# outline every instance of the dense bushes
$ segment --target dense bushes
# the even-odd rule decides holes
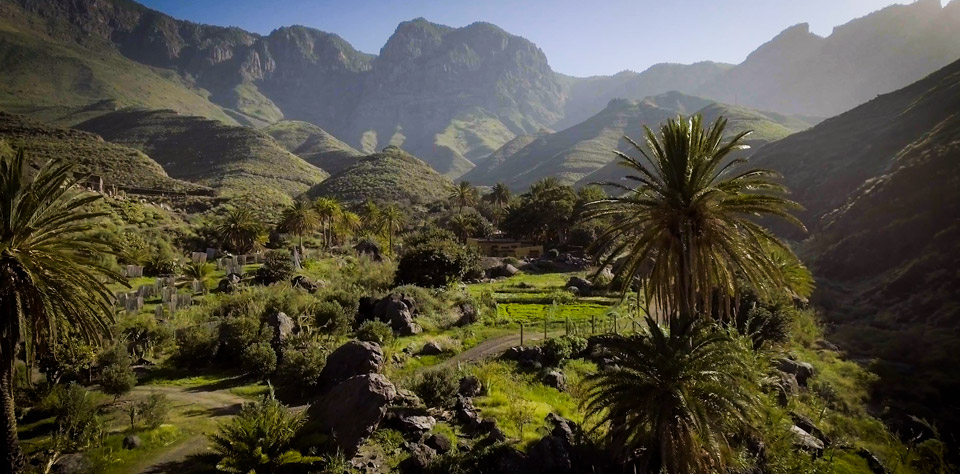
[[[459,386],[459,376],[455,369],[446,367],[420,372],[413,380],[411,387],[415,394],[421,398],[428,406],[435,407],[450,407],[454,404]]]
[[[370,342],[374,342],[382,346],[387,344],[392,341],[394,336],[392,328],[387,324],[381,321],[373,320],[368,320],[361,324],[356,333],[356,338],[361,341]]]
[[[276,370],[277,364],[277,355],[270,343],[266,340],[261,340],[248,346],[243,351],[240,358],[240,364],[246,372],[260,379],[267,379]]]
[[[482,273],[479,254],[472,248],[462,246],[451,233],[440,229],[434,229],[427,231],[422,231],[408,240],[409,248],[399,259],[395,280],[398,285],[410,284],[425,287],[441,287],[453,282],[480,277]]]
[[[98,414],[98,405],[93,393],[74,383],[56,386],[49,399],[49,405],[55,417],[56,430],[53,436],[53,441],[55,445],[64,450],[78,450],[100,443],[103,432],[103,424]]]
[[[261,267],[257,269],[255,276],[255,280],[258,284],[267,285],[283,281],[289,281],[294,274],[295,270],[290,253],[280,250],[275,250],[267,253],[265,261]]]
[[[292,449],[295,437],[305,421],[303,413],[293,413],[285,406],[271,397],[265,397],[259,401],[244,405],[236,416],[221,427],[219,432],[209,437],[214,450],[220,458],[217,469],[229,472],[276,472],[283,466],[311,463],[313,460],[302,456],[299,452]]]
[[[587,348],[587,341],[583,338],[575,336],[565,335],[549,339],[543,344],[544,355],[551,364],[558,365],[564,361],[581,353]]]
[[[102,392],[112,395],[116,398],[130,391],[136,385],[136,378],[131,367],[131,363],[129,355],[126,350],[122,345],[117,344],[100,356],[100,364],[102,371],[99,380]]]

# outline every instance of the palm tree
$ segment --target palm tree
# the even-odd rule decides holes
[[[753,354],[743,342],[725,331],[692,326],[700,323],[691,319],[675,332],[667,333],[651,319],[647,317],[648,333],[608,340],[604,346],[610,350],[615,362],[610,368],[587,377],[587,394],[584,406],[588,418],[596,421],[595,432],[605,428],[607,440],[625,462],[638,462],[647,472],[688,473],[724,472],[732,459],[728,438],[748,423],[756,409],[757,400],[751,389],[758,376]],[[629,459],[632,453],[639,453],[639,459]]]
[[[466,181],[461,181],[452,187],[448,196],[451,202],[458,207],[458,214],[462,213],[463,208],[475,203],[478,195],[476,188]]]
[[[336,222],[342,214],[343,210],[341,205],[335,198],[327,197],[320,197],[314,201],[313,206],[317,216],[319,217],[322,228],[324,240],[324,245],[328,248],[331,244],[331,234]]]
[[[318,216],[314,206],[306,201],[302,200],[296,200],[282,212],[280,221],[278,227],[281,231],[292,233],[298,236],[298,245],[301,256],[303,253],[303,235],[316,229],[318,225]]]
[[[344,237],[358,234],[362,228],[362,218],[356,213],[349,211],[344,211],[338,220],[335,227],[335,233],[342,234]]]
[[[499,220],[509,203],[512,196],[510,189],[503,182],[498,182],[493,187],[490,193],[485,197],[492,203],[496,209],[497,224],[499,225]]]
[[[204,262],[191,262],[183,267],[182,274],[179,284],[181,286],[185,286],[196,282],[205,283],[208,278],[213,274],[214,268],[211,264]]]
[[[472,232],[475,231],[475,220],[463,214],[456,214],[450,218],[449,223],[452,231],[464,242],[466,242]]]
[[[615,151],[622,164],[635,174],[627,177],[636,187],[613,183],[603,184],[623,190],[625,194],[590,203],[584,215],[594,219],[609,217],[613,225],[599,235],[591,250],[601,258],[600,269],[623,257],[618,265],[620,281],[632,281],[639,273],[645,280],[646,301],[656,304],[672,321],[677,314],[692,317],[709,305],[709,300],[718,292],[728,300],[736,293],[737,278],[742,278],[760,295],[767,295],[783,287],[784,277],[766,249],[771,246],[789,252],[789,248],[768,230],[753,221],[758,217],[778,217],[804,228],[789,212],[801,207],[783,196],[785,188],[770,181],[777,173],[763,169],[738,170],[744,159],[727,160],[732,151],[744,148],[740,141],[750,132],[741,133],[724,142],[725,119],[719,118],[707,129],[703,128],[701,116],[696,115],[688,120],[678,117],[661,125],[659,136],[645,126],[647,151],[637,143],[627,138],[642,156],[643,161]]]
[[[394,232],[402,229],[404,217],[405,217],[401,210],[394,204],[389,204],[383,211],[381,216],[388,236],[388,247],[391,253],[393,253],[393,238]]]
[[[247,253],[255,249],[262,242],[264,230],[261,220],[250,207],[241,206],[230,209],[217,228],[221,241],[228,250],[241,254]]]
[[[380,234],[382,227],[382,211],[378,205],[371,200],[367,200],[364,204],[360,213],[363,230],[374,235]]]
[[[98,339],[112,321],[112,303],[114,298],[104,281],[119,281],[122,277],[106,267],[97,257],[118,252],[115,245],[94,236],[95,219],[107,214],[87,211],[86,206],[98,199],[99,195],[76,193],[75,186],[85,178],[72,176],[73,165],[57,162],[47,163],[29,179],[25,155],[21,149],[14,158],[3,158],[0,164],[0,298],[0,402],[3,412],[0,417],[4,439],[3,458],[0,462],[0,471],[14,473],[23,471],[24,462],[18,439],[15,414],[13,372],[18,344],[23,340],[31,352],[34,346],[44,347],[54,342],[59,334],[75,333],[87,341]]]

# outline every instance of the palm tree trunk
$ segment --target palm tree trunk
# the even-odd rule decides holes
[[[15,411],[14,392],[14,380],[13,373],[14,363],[12,351],[0,351],[0,356],[4,360],[0,360],[0,407],[3,411],[3,415],[0,419],[1,428],[5,439],[1,450],[2,458],[0,462],[0,471],[12,473],[22,473],[24,468],[24,459],[18,437]]]

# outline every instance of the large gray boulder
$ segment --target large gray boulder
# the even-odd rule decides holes
[[[824,445],[822,441],[796,425],[790,427],[790,431],[794,439],[793,442],[794,447],[804,451],[810,452],[814,457],[818,457],[822,456]]]
[[[776,361],[778,370],[785,373],[792,374],[796,377],[798,384],[802,387],[806,387],[809,379],[815,375],[815,368],[810,364],[805,362],[797,361],[787,358],[781,358]]]
[[[418,311],[415,300],[407,295],[394,293],[376,301],[361,301],[358,324],[365,320],[379,320],[389,325],[397,335],[408,336],[421,332],[421,328],[415,321]]]
[[[350,378],[335,386],[316,403],[308,409],[309,420],[323,433],[331,436],[337,448],[348,458],[354,456],[362,442],[376,430],[387,411],[388,405],[397,396],[396,387],[382,374],[367,374]]]
[[[368,342],[353,340],[344,344],[335,350],[328,356],[326,364],[320,374],[320,383],[322,387],[332,388],[339,383],[356,376],[379,373],[384,363],[384,354],[379,345],[373,342]]]
[[[527,452],[529,466],[538,472],[559,474],[573,472],[575,461],[577,457],[574,447],[581,432],[580,428],[572,421],[552,413],[546,417],[546,421],[552,426],[551,432],[530,446]]]
[[[516,275],[519,271],[516,267],[510,264],[503,264],[503,265],[496,267],[487,270],[487,276],[491,278],[510,277]]]
[[[290,336],[294,333],[295,325],[294,320],[281,311],[267,318],[267,323],[274,331],[274,338],[273,343],[275,347],[280,345]]]
[[[574,287],[578,289],[580,294],[589,294],[593,288],[593,284],[589,281],[583,278],[574,276],[570,278],[567,282],[565,286],[568,287]]]
[[[86,460],[83,454],[77,453],[62,455],[52,464],[50,472],[54,474],[78,474],[86,472],[90,469],[90,465]]]

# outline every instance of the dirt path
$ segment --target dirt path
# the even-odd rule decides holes
[[[146,386],[135,387],[132,393],[136,395],[148,395],[152,393],[161,393],[166,395],[171,404],[171,410],[182,413],[188,424],[192,418],[205,423],[220,421],[236,413],[244,403],[249,402],[249,399],[233,394],[226,390],[210,390],[200,387]],[[130,471],[134,472],[155,474],[166,473],[176,473],[180,474],[189,469],[185,465],[189,457],[206,452],[209,446],[205,434],[196,434],[182,441],[155,457],[144,459],[142,463]]]
[[[519,333],[511,334],[487,340],[440,363],[439,366],[448,366],[476,362],[490,357],[494,357],[504,352],[512,347],[520,345],[520,334]],[[543,340],[544,335],[542,332],[530,334],[529,332],[524,334],[524,344]],[[566,333],[563,331],[548,332],[548,337],[556,337]]]

